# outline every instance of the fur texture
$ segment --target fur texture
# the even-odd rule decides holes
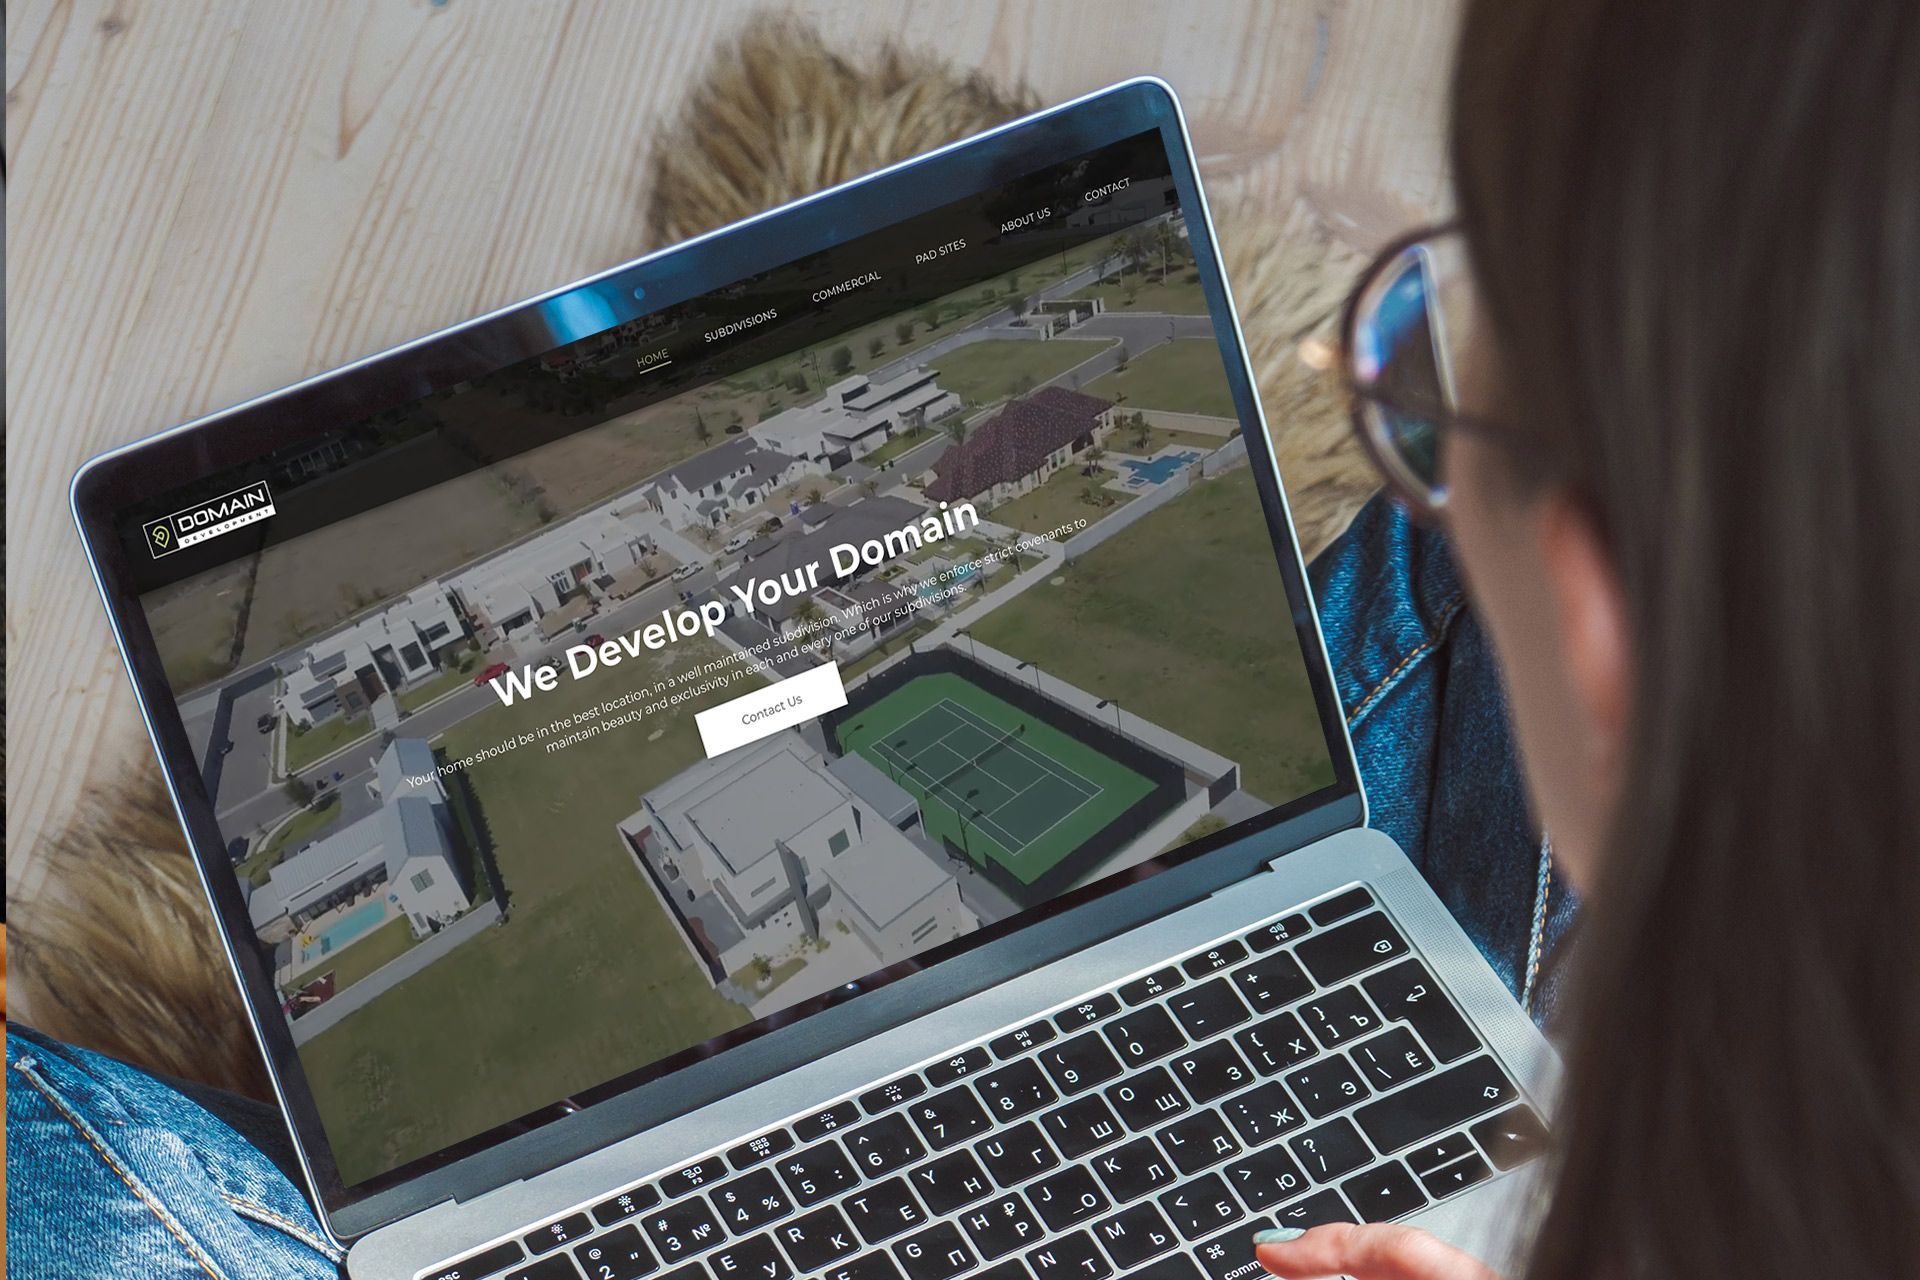
[[[15,980],[32,989],[36,1018],[47,1032],[171,1074],[265,1097],[266,1079],[157,770],[140,747],[137,765],[88,799],[50,855],[50,892],[14,921]],[[679,240],[1031,111],[1037,99],[890,45],[859,64],[829,50],[814,30],[785,20],[750,23],[732,47],[721,52],[678,123],[656,152],[643,232],[649,244]],[[1301,227],[1312,220],[1225,199],[1215,212],[1245,335],[1303,543],[1310,556],[1344,525],[1375,482],[1350,441],[1338,387],[1297,357],[1302,338],[1329,336],[1335,313],[1358,265],[1352,253]]]

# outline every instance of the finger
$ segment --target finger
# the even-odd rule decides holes
[[[1311,1229],[1294,1242],[1257,1245],[1256,1257],[1267,1270],[1285,1280],[1315,1280],[1320,1277],[1350,1276],[1357,1280],[1499,1280],[1495,1273],[1475,1259],[1423,1231],[1396,1225],[1327,1224]]]

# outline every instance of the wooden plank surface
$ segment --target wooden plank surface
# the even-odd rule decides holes
[[[650,146],[710,57],[755,9],[725,0],[448,0],[257,0],[18,0],[7,8],[8,299],[7,352],[9,738],[6,827],[9,901],[20,911],[46,888],[37,851],[90,781],[109,778],[145,740],[65,509],[68,478],[93,453],[618,262],[642,250],[640,213]],[[1452,0],[1005,0],[796,3],[850,57],[888,35],[1057,101],[1135,73],[1159,73],[1181,92],[1215,203],[1237,196],[1270,202],[1276,217],[1314,216],[1358,241],[1372,241],[1442,202],[1440,119]]]

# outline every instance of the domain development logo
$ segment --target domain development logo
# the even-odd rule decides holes
[[[143,525],[143,533],[150,552],[158,558],[274,515],[276,510],[266,481],[258,481],[212,500],[199,503]]]

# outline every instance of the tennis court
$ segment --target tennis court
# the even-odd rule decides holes
[[[920,800],[925,829],[981,863],[997,863],[1023,885],[1032,885],[1153,788],[1148,779],[1052,724],[1019,709],[954,673],[922,675],[845,718],[838,731],[843,749],[862,754]]]

